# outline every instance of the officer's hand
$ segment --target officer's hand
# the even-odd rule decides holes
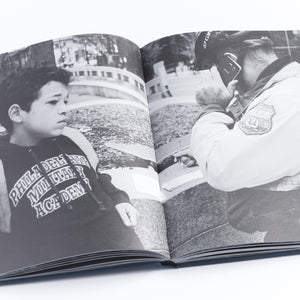
[[[138,215],[138,211],[129,203],[125,202],[123,203],[117,204],[115,207],[121,218],[125,226],[130,227],[136,226],[137,222]]]
[[[227,87],[225,86],[219,73],[215,65],[209,70],[205,70],[200,73],[201,77],[200,79],[201,83],[196,93],[196,100],[200,107],[202,107],[211,104],[215,104],[219,105],[224,109],[229,103],[233,97],[235,91],[237,86],[238,81],[234,80],[229,83]]]
[[[234,107],[238,102],[241,98],[241,95],[240,95],[238,90],[235,90],[233,94],[233,97],[226,108],[226,112],[232,111],[230,110],[235,108]]]
[[[189,149],[185,149],[180,151],[173,155],[175,161],[184,166],[185,167],[192,167],[198,165],[196,160],[190,154],[190,153]]]
[[[183,165],[185,167],[193,167],[198,165],[196,160],[192,156],[186,155],[179,157],[179,163]]]

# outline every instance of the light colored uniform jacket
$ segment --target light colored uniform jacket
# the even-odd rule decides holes
[[[250,105],[240,120],[234,124],[233,119],[225,114],[217,112],[210,113],[200,118],[193,127],[191,141],[191,154],[197,161],[208,183],[214,188],[225,191],[233,191],[245,188],[250,188],[265,185],[268,190],[286,191],[300,188],[300,139],[300,65],[294,61],[283,68],[271,78],[265,86],[263,91]],[[230,125],[234,128],[229,129]]]

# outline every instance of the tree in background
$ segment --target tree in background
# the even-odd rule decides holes
[[[143,59],[144,73],[145,80],[146,82],[154,78],[155,75],[153,70],[153,66],[156,62],[163,61],[165,65],[168,72],[173,72],[180,61],[189,66],[190,66],[194,58],[194,45],[197,34],[196,32],[193,33],[188,33],[175,35],[163,38],[153,42],[147,45],[141,49],[142,59]]]

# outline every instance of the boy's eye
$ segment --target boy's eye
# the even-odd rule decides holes
[[[52,100],[47,103],[53,105],[57,104],[58,101],[56,100]]]

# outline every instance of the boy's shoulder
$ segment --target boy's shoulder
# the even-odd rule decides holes
[[[84,152],[93,168],[96,170],[98,162],[98,157],[90,142],[87,139],[81,132],[73,128],[67,127],[65,127],[62,136],[59,138],[64,139],[68,139],[70,140],[80,148],[82,152]]]

